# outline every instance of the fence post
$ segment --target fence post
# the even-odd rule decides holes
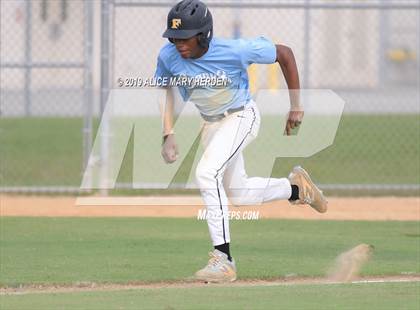
[[[109,90],[109,73],[110,57],[109,52],[110,38],[109,19],[110,17],[109,0],[102,0],[101,3],[101,50],[100,57],[101,61],[100,72],[101,70],[100,86],[101,90],[100,95],[100,114],[102,114],[104,110]]]
[[[26,5],[26,14],[25,37],[25,58],[24,91],[25,116],[31,116],[31,83],[32,61],[32,35],[31,31],[32,21],[32,2],[27,0]]]
[[[308,89],[310,86],[309,87],[310,73],[310,56],[309,52],[310,46],[310,5],[309,0],[305,0],[304,19],[304,72],[302,84],[304,89]]]
[[[84,2],[85,26],[85,39],[84,62],[84,112],[83,137],[83,169],[87,169],[88,162],[92,147],[92,138],[93,98],[93,88],[92,83],[93,75],[92,77],[93,57],[93,3],[89,1]]]
[[[108,147],[109,126],[107,116],[104,112],[110,89],[109,73],[110,65],[110,21],[111,17],[110,4],[110,0],[103,0],[101,4],[101,73],[100,86],[101,90],[100,97],[100,115],[102,131],[100,138],[100,147],[101,167],[100,176],[101,184],[107,184],[108,172],[107,174],[108,164]],[[107,195],[108,191],[102,186],[101,191],[101,195]]]
[[[379,87],[383,89],[387,83],[386,60],[386,53],[388,46],[387,38],[389,34],[388,16],[388,12],[384,9],[379,9],[379,49],[378,53],[379,55],[378,59],[379,63],[378,66],[379,75],[378,73]]]

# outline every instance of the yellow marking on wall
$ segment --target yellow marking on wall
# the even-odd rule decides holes
[[[392,49],[387,52],[387,55],[389,59],[395,62],[404,62],[410,60],[415,60],[416,58],[416,53],[407,49]]]
[[[254,95],[258,88],[257,81],[257,66],[254,64],[253,64],[248,67],[249,89],[252,96],[253,95]]]

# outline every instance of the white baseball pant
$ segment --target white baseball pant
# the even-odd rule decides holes
[[[216,122],[204,122],[201,141],[204,147],[204,153],[198,164],[196,171],[196,180],[201,192],[202,197],[207,208],[207,221],[212,242],[214,246],[230,242],[230,237],[228,211],[228,195],[232,205],[247,205],[282,199],[289,199],[291,195],[291,186],[288,178],[272,178],[248,177],[246,173],[242,151],[258,134],[260,123],[260,115],[255,102],[251,101],[243,111],[235,112]]]

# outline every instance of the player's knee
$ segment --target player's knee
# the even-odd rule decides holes
[[[199,164],[196,169],[195,173],[196,179],[197,182],[199,187],[202,188],[214,185],[218,177],[217,173],[217,169],[215,169],[207,165],[201,165]]]

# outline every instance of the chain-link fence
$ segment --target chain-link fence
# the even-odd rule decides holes
[[[92,138],[92,42],[93,38],[92,25],[92,2],[60,0],[54,1],[1,1],[1,94],[0,119],[2,152],[1,186],[3,190],[68,190],[80,182],[83,163],[88,156]]]
[[[299,163],[307,167],[324,187],[334,190],[360,189],[369,192],[410,190],[418,192],[420,180],[419,146],[420,122],[419,79],[419,1],[310,1],[306,0],[284,1],[220,1],[208,0],[207,3],[213,15],[215,36],[228,38],[265,36],[275,42],[292,47],[298,64],[303,88],[332,89],[346,101],[345,112],[333,146],[310,158],[281,158],[276,163],[272,175],[286,175],[292,165]],[[104,107],[110,89],[117,88],[118,78],[153,76],[158,51],[167,41],[161,37],[166,25],[166,15],[175,1],[128,1],[124,0],[83,2],[60,0],[62,1],[2,2],[1,40],[2,112],[1,127],[6,134],[2,178],[2,187],[21,186],[79,185],[82,168],[82,145],[87,155],[90,143],[82,144],[81,128],[85,117],[86,141],[90,141],[91,117]],[[286,85],[278,65],[251,65],[249,72],[251,89],[255,93],[260,89],[284,89]],[[59,160],[50,136],[41,134],[44,125],[44,131],[57,133],[57,148],[66,149],[73,134],[71,157],[68,153]],[[99,108],[92,110],[91,86],[92,80]],[[17,142],[32,135],[31,145],[22,146]],[[119,182],[130,182],[129,173],[122,173]],[[250,172],[258,161],[247,164]],[[93,27],[93,37],[89,34]]]

